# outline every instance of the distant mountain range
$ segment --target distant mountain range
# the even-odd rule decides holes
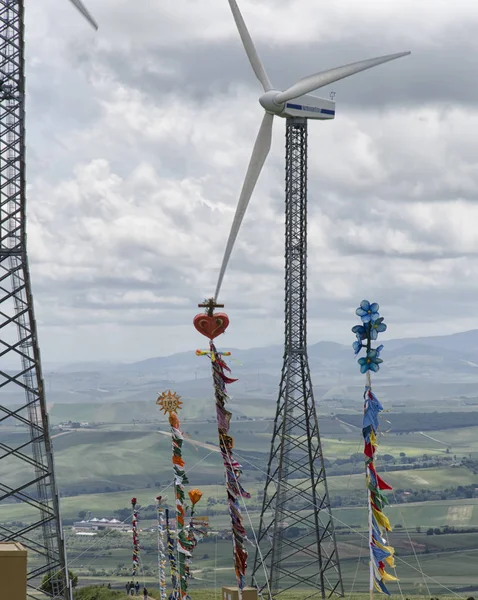
[[[475,363],[478,369],[478,329],[444,336],[438,336],[384,340],[385,350],[389,358],[404,354],[440,356],[466,363]],[[132,363],[75,363],[57,368],[56,372],[88,372],[97,371],[100,366],[100,371],[114,371],[118,368],[137,373],[147,373],[172,370],[197,370],[200,366],[201,359],[196,356],[194,351],[178,353],[162,357],[155,357]],[[245,349],[231,349],[233,360],[239,360],[244,367],[264,363],[279,362],[280,366],[283,353],[283,346],[273,346]],[[326,341],[322,341],[308,346],[309,361],[320,360],[341,360],[354,366],[353,353],[350,346]]]
[[[198,357],[191,351],[124,364],[82,363],[67,365],[44,374],[49,404],[64,403],[147,402],[164,389],[173,388],[186,399],[195,399],[200,404],[211,397],[210,365],[207,357]],[[472,403],[478,396],[478,330],[443,336],[385,340],[382,356],[385,362],[375,379],[389,399],[399,404],[414,401],[429,402],[460,398]],[[343,403],[348,400],[356,402],[364,381],[358,370],[351,346],[324,341],[309,346],[309,359],[316,399],[331,402],[335,400]],[[243,402],[258,399],[275,403],[279,383],[283,352],[282,346],[231,350],[232,354],[228,362],[238,382],[229,388],[238,406]],[[13,396],[10,388],[8,400],[0,393],[3,402],[14,403],[23,401],[21,395]]]

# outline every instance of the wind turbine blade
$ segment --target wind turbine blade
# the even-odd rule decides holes
[[[258,55],[255,47],[238,6],[235,0],[229,0],[229,4],[244,47],[252,67],[265,92],[270,91],[272,87],[271,83],[266,73],[263,65]]]
[[[98,30],[98,25],[94,19],[81,0],[70,0],[72,3],[85,18],[95,30]]]
[[[241,192],[225,251],[217,284],[214,298],[217,300],[220,290],[225,272],[244,216],[251,197],[263,167],[265,161],[269,153],[271,145],[273,121],[273,114],[265,113],[254,147],[246,175]]]
[[[369,59],[353,63],[328,70],[311,75],[300,80],[295,84],[286,90],[278,94],[275,100],[279,103],[283,103],[313,91],[329,84],[357,73],[410,54],[410,52],[403,52],[395,54]]]

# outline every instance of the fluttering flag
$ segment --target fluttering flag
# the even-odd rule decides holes
[[[157,517],[158,539],[158,576],[159,582],[160,600],[166,600],[166,560],[164,540],[164,527],[165,523],[164,518],[164,510],[162,506],[162,497],[158,495],[156,499],[157,503]]]
[[[232,414],[226,408],[227,397],[226,385],[238,381],[226,375],[231,371],[222,357],[230,356],[230,352],[218,352],[213,341],[216,337],[225,331],[229,324],[229,317],[224,313],[214,313],[215,308],[221,306],[215,303],[214,299],[210,299],[199,305],[206,308],[206,313],[197,315],[194,319],[194,325],[198,331],[209,339],[209,351],[196,350],[197,356],[208,356],[211,362],[214,392],[216,404],[216,413],[220,448],[225,469],[228,506],[232,527],[233,553],[237,585],[240,590],[244,590],[248,553],[244,544],[247,538],[240,506],[240,498],[250,498],[250,494],[244,490],[239,481],[242,471],[242,467],[233,455],[234,440],[229,434],[230,421]]]
[[[138,523],[139,515],[138,511],[136,507],[137,503],[137,499],[133,497],[131,501],[132,507],[132,525],[133,547],[133,562],[132,575],[133,579],[136,575],[139,567],[139,551],[140,551],[138,535]]]
[[[380,402],[372,390],[371,372],[378,372],[382,361],[380,357],[383,346],[372,348],[372,341],[377,340],[378,334],[386,331],[387,327],[379,313],[379,304],[363,300],[355,313],[361,318],[362,324],[353,327],[351,331],[357,335],[353,346],[356,357],[364,348],[366,355],[358,359],[361,373],[366,374],[366,382],[364,396],[364,408],[363,427],[364,449],[368,498],[369,547],[370,559],[370,593],[376,590],[390,596],[390,594],[384,582],[397,581],[397,578],[387,573],[386,567],[394,568],[394,549],[388,545],[386,540],[383,536],[383,532],[391,531],[391,524],[382,509],[389,503],[387,497],[382,491],[393,489],[377,473],[375,463],[376,450],[378,445],[379,415],[383,408]]]
[[[180,428],[180,423],[177,413],[181,408],[182,402],[177,394],[169,390],[158,397],[157,403],[165,413],[169,413],[169,423],[171,427],[172,445],[172,461],[173,465],[176,515],[176,538],[174,543],[169,525],[169,515],[167,514],[166,522],[168,537],[168,551],[170,563],[173,591],[171,600],[182,600],[187,597],[188,581],[191,575],[190,568],[192,553],[197,544],[197,540],[191,524],[186,527],[185,522],[186,511],[184,486],[189,483],[185,469],[185,464],[182,454],[184,436]],[[191,519],[194,512],[194,506],[202,496],[202,492],[196,489],[189,492],[196,500],[191,510]]]

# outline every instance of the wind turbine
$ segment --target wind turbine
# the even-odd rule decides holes
[[[92,26],[95,30],[98,30],[98,26],[96,22],[81,0],[70,0],[71,2],[85,18]]]
[[[263,89],[259,101],[265,112],[253,150],[226,247],[215,293],[216,303],[231,253],[250,199],[270,150],[274,116],[286,118],[286,156],[285,331],[284,358],[261,514],[252,579],[252,585],[273,596],[297,586],[314,588],[307,597],[319,595],[324,598],[334,594],[343,595],[343,585],[333,523],[307,353],[307,120],[327,120],[335,118],[335,103],[309,94],[320,88],[365,70],[410,54],[405,52],[360,61],[307,76],[284,91],[275,90],[269,79],[235,0],[228,0],[245,50],[252,68]],[[262,571],[267,572],[266,581],[261,584]],[[302,482],[300,487],[291,482],[298,480]]]
[[[233,247],[251,196],[270,150],[274,115],[287,119],[297,117],[316,120],[329,120],[335,118],[335,102],[310,95],[309,93],[335,82],[384,63],[409,55],[409,51],[363,60],[316,73],[303,78],[284,91],[275,90],[270,81],[254,45],[236,1],[228,0],[234,18],[245,50],[252,68],[263,89],[264,93],[259,97],[259,101],[265,112],[254,147],[241,192],[218,280],[215,297],[217,299],[222,282]]]

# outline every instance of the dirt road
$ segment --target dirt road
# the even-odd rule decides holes
[[[185,435],[184,440],[192,444],[193,445],[201,447],[209,450],[215,452],[219,452],[219,448],[218,447],[211,444],[206,443],[195,440]],[[169,432],[158,430],[158,433],[165,436],[171,437],[171,433]]]

